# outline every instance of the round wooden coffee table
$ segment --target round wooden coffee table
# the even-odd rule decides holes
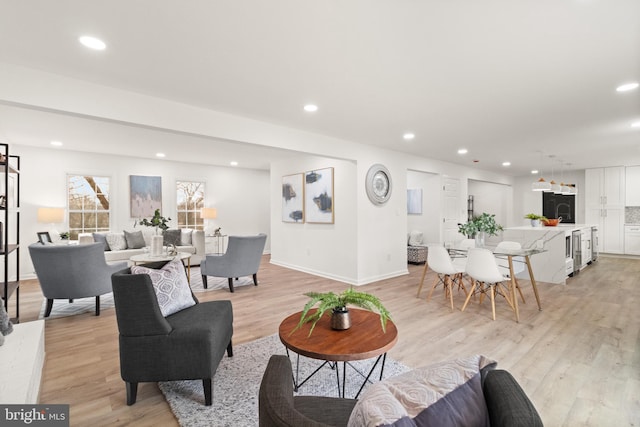
[[[398,332],[395,324],[390,319],[386,325],[386,332],[383,332],[379,314],[370,311],[350,308],[351,326],[348,330],[333,330],[330,325],[330,313],[325,314],[317,323],[310,337],[309,334],[311,323],[305,324],[299,329],[292,333],[300,320],[301,312],[294,313],[283,320],[279,328],[279,336],[287,351],[291,350],[297,354],[311,358],[325,361],[322,366],[328,364],[334,368],[337,362],[343,362],[342,384],[340,385],[339,370],[336,369],[339,397],[344,397],[346,375],[346,366],[349,362],[377,357],[376,362],[366,376],[363,384],[354,398],[358,396],[368,381],[377,365],[381,360],[380,379],[382,379],[387,350],[393,347],[397,341]],[[294,386],[296,390],[306,382],[314,373],[300,383],[296,371],[294,378]]]

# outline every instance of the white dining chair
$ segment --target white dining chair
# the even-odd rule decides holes
[[[455,256],[452,260],[453,264],[460,268],[464,271],[467,261],[467,257],[466,253],[470,248],[474,248],[476,244],[475,239],[464,239],[454,245],[454,248],[458,250]]]
[[[427,297],[427,301],[430,301],[432,295],[436,287],[442,282],[445,293],[445,299],[448,295],[450,301],[451,309],[454,310],[453,301],[453,287],[456,282],[459,288],[463,288],[466,296],[467,291],[462,281],[462,276],[465,270],[453,264],[448,252],[443,246],[435,245],[429,247],[427,257],[427,262],[430,268],[437,274],[433,285]]]
[[[517,251],[522,249],[521,243],[513,241],[501,241],[496,247],[494,251],[496,255],[497,263],[501,273],[506,277],[511,278],[511,272],[510,272],[508,259],[504,256],[500,256],[500,251]],[[512,262],[515,285],[520,295],[522,302],[526,303],[517,279],[517,275],[524,271],[526,262],[523,257],[517,256],[512,256]]]
[[[496,320],[495,301],[496,294],[503,296],[511,308],[515,312],[514,306],[511,300],[509,288],[505,286],[503,282],[510,280],[502,275],[498,267],[495,256],[490,250],[481,248],[473,248],[468,251],[468,257],[466,267],[466,273],[472,280],[472,286],[470,291],[461,310],[464,311],[472,295],[480,292],[480,303],[482,303],[484,295],[489,294],[491,299],[492,309],[492,319]]]

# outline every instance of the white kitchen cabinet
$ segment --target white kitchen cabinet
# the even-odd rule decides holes
[[[625,176],[625,195],[626,193],[625,202],[626,206],[640,206],[640,166],[632,166],[626,167]]]
[[[606,253],[624,253],[624,219],[625,193],[625,167],[609,167],[605,168],[586,169],[585,174],[585,219],[587,224],[593,224],[598,226],[600,239],[599,251]]]

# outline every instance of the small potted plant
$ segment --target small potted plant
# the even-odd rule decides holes
[[[331,292],[323,293],[311,292],[304,294],[312,299],[305,306],[302,312],[300,320],[294,331],[300,328],[307,322],[312,322],[309,334],[310,337],[317,322],[327,311],[331,310],[332,314],[331,325],[333,329],[342,330],[348,329],[350,326],[349,312],[347,306],[350,305],[366,309],[378,313],[380,317],[382,329],[386,332],[386,323],[390,316],[389,312],[377,297],[369,293],[356,291],[351,287],[339,294]],[[308,312],[319,302],[317,310],[311,313]]]
[[[530,219],[531,221],[531,226],[534,227],[538,227],[540,226],[540,222],[548,219],[545,216],[539,215],[533,213],[529,213],[523,218]]]
[[[64,231],[59,233],[59,236],[64,243],[68,242],[70,235],[69,231]]]

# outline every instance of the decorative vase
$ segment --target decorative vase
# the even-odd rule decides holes
[[[540,220],[538,219],[532,219],[531,222],[531,226],[534,227],[540,227]]]
[[[475,243],[476,247],[481,248],[483,248],[485,245],[485,239],[486,233],[484,232],[477,232],[475,236]]]
[[[339,308],[334,308],[332,314],[331,321],[331,325],[332,329],[337,330],[345,330],[350,328],[351,324],[350,317],[350,313],[346,307],[341,307]]]
[[[163,248],[163,236],[161,235],[155,235],[151,236],[151,255],[154,256],[162,256]]]

